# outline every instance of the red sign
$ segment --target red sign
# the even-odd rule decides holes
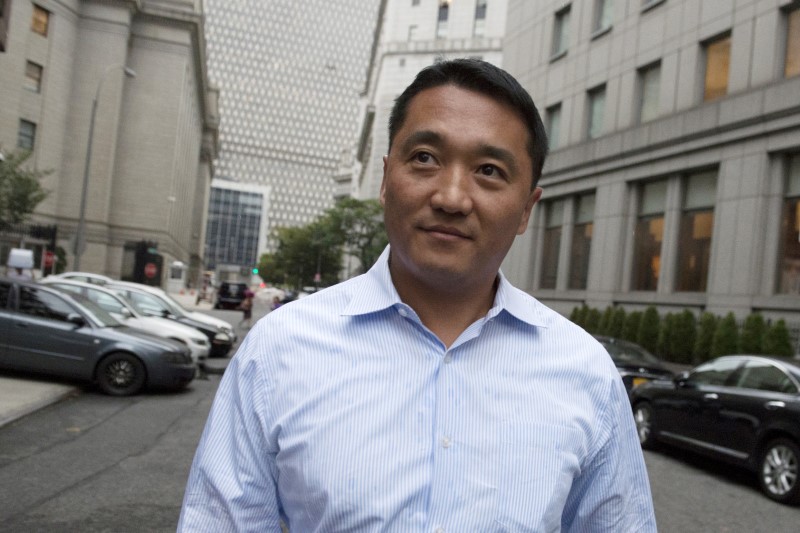
[[[144,275],[148,278],[154,278],[157,274],[157,268],[156,264],[152,263],[146,263],[144,267]]]
[[[55,260],[55,256],[54,252],[50,251],[45,251],[44,256],[44,267],[47,268],[51,268],[53,265]]]

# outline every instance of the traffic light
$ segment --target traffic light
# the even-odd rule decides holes
[[[259,271],[260,270],[256,267],[255,266],[252,270],[252,274],[257,275]]]

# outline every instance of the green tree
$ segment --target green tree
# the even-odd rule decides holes
[[[657,309],[653,306],[649,306],[645,311],[642,317],[637,333],[636,342],[650,352],[656,352],[659,331],[660,317]]]
[[[712,342],[717,325],[717,317],[709,312],[704,312],[700,317],[698,324],[698,330],[693,351],[693,363],[700,363],[706,361],[710,358]]]
[[[686,309],[680,313],[676,314],[673,320],[672,328],[670,334],[670,350],[672,354],[672,361],[688,364],[692,362],[694,349],[697,333],[697,323],[696,318],[690,310]]]
[[[766,327],[765,321],[760,313],[752,313],[745,319],[739,339],[739,352],[747,354],[761,354],[762,350],[763,338],[765,333]]]
[[[609,335],[609,331],[613,317],[614,309],[611,305],[607,306],[602,315],[599,324],[597,333],[601,335]]]
[[[24,163],[32,153],[28,151],[16,151],[4,156],[6,160],[0,161],[0,230],[7,229],[11,226],[25,221],[28,216],[47,195],[47,191],[43,189],[40,183],[40,179],[49,173],[25,168]]]
[[[616,307],[614,311],[612,319],[608,329],[608,335],[612,337],[618,338],[622,338],[626,317],[626,313],[623,307]]]
[[[660,357],[667,360],[672,360],[673,353],[671,349],[671,338],[675,315],[672,313],[667,313],[660,324],[655,353]]]
[[[360,264],[359,272],[364,272],[372,266],[385,248],[388,242],[383,219],[383,208],[377,200],[360,200],[348,197],[341,199],[320,218],[320,224],[327,226],[327,232],[336,238],[338,244],[343,246],[343,252],[358,259]]]
[[[595,308],[589,308],[586,316],[584,328],[587,332],[594,334],[597,333],[601,318],[601,314],[599,310]]]
[[[763,350],[765,354],[789,357],[793,355],[794,353],[788,329],[784,320],[780,319],[770,326],[767,330],[764,337]]]
[[[580,308],[581,307],[578,306],[574,307],[570,314],[569,319],[571,321],[576,324],[578,324],[578,321],[580,313]]]
[[[643,313],[640,311],[633,311],[626,316],[621,338],[632,342],[636,342],[637,336]]]
[[[718,324],[713,337],[711,348],[711,357],[717,357],[736,353],[738,348],[738,329],[735,317],[733,313],[729,312]]]
[[[275,284],[290,286],[298,289],[316,284],[314,279],[317,272],[321,275],[320,286],[326,286],[338,283],[341,266],[342,249],[338,235],[334,235],[329,232],[329,227],[317,221],[302,227],[280,227],[275,229],[275,236],[278,243],[275,253],[261,255],[258,267],[262,278]]]

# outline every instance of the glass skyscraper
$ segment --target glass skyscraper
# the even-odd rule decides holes
[[[333,177],[343,148],[350,146],[358,124],[358,97],[364,86],[379,3],[373,0],[217,0],[205,0],[209,78],[220,87],[220,151],[215,170],[216,180],[266,185],[270,188],[269,208],[261,229],[267,233],[266,248],[270,248],[269,232],[274,227],[307,224],[332,204],[335,185]],[[208,245],[214,237],[209,216]],[[222,262],[220,258],[207,256],[206,263]],[[206,251],[212,255],[217,248],[209,246]],[[256,256],[268,250],[252,250]],[[252,254],[240,258],[252,262]],[[246,246],[244,242],[227,246]]]

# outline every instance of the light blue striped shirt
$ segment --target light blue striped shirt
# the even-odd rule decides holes
[[[648,480],[629,405],[619,374],[604,349],[581,329],[507,282],[501,273],[494,306],[447,349],[400,300],[389,276],[387,249],[370,272],[283,307],[258,322],[232,360],[221,383],[192,465],[178,531],[279,531],[282,518],[293,533],[354,531],[431,532],[481,532],[500,531],[651,532],[656,530]]]

